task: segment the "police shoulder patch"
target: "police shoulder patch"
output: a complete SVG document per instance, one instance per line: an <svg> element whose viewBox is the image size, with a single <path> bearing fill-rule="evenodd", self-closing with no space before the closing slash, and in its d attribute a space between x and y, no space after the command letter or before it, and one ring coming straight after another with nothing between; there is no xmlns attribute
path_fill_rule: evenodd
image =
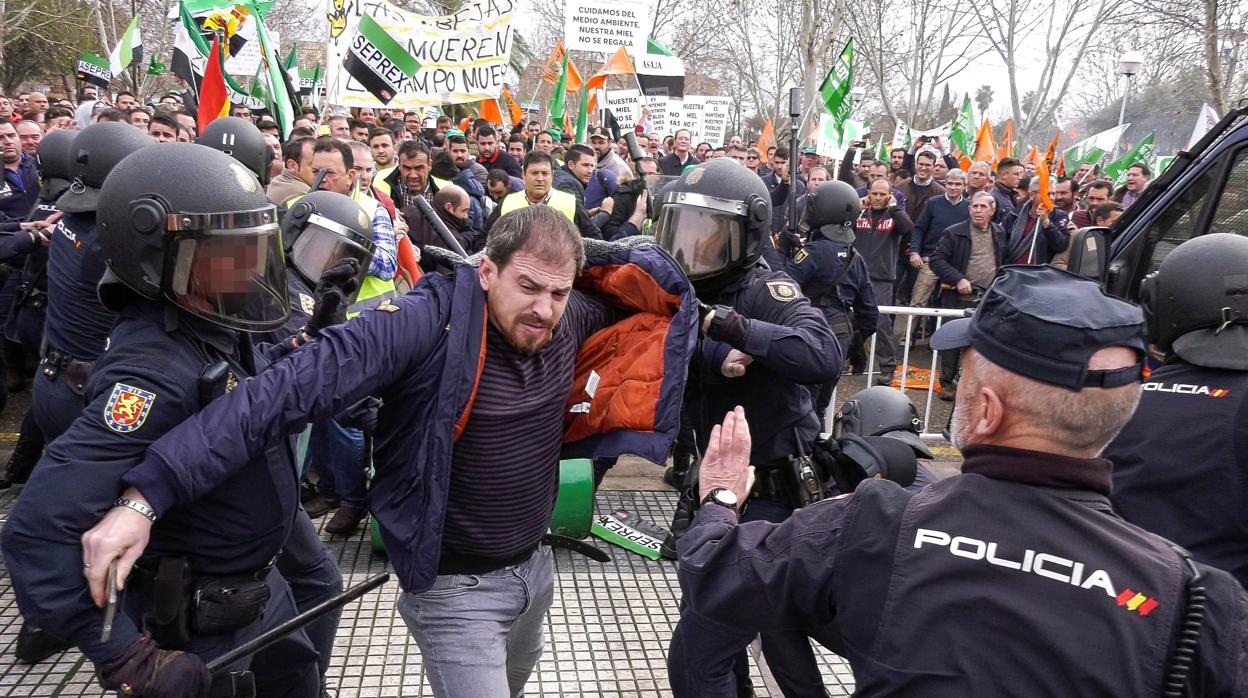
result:
<svg viewBox="0 0 1248 698"><path fill-rule="evenodd" d="M305 314L310 314L313 312L315 307L315 300L312 296L302 293L298 293L301 308Z"/></svg>
<svg viewBox="0 0 1248 698"><path fill-rule="evenodd" d="M795 283L788 281L767 281L767 285L770 295L776 300L783 302L789 302L795 300L801 296L800 291Z"/></svg>
<svg viewBox="0 0 1248 698"><path fill-rule="evenodd" d="M385 299L375 307L376 310L391 313L399 312L401 308L395 304L389 299Z"/></svg>
<svg viewBox="0 0 1248 698"><path fill-rule="evenodd" d="M809 257L808 252L803 248L795 255L794 260L795 263L800 264L804 261Z"/></svg>
<svg viewBox="0 0 1248 698"><path fill-rule="evenodd" d="M157 397L155 393L118 382L115 386L104 408L104 421L109 428L120 433L127 433L135 431L141 427L150 412L153 402Z"/></svg>

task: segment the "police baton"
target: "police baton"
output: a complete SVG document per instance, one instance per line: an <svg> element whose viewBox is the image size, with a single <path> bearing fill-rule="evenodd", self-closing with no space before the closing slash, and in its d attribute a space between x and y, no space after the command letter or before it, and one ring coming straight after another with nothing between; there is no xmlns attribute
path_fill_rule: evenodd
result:
<svg viewBox="0 0 1248 698"><path fill-rule="evenodd" d="M465 258L469 256L462 246L438 216L428 201L422 196L414 197L415 205L451 251Z"/></svg>
<svg viewBox="0 0 1248 698"><path fill-rule="evenodd" d="M387 582L390 577L390 573L381 573L302 613L261 634L240 646L208 662L206 666L210 673L216 674L226 669L232 664L242 658L257 653L275 644L291 633L298 630L331 611L339 608Z"/></svg>

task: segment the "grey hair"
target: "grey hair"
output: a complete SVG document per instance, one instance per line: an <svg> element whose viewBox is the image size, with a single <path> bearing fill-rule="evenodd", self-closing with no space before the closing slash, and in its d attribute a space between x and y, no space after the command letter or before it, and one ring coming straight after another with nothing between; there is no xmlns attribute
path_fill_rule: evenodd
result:
<svg viewBox="0 0 1248 698"><path fill-rule="evenodd" d="M959 180L965 182L966 180L966 174L960 169L955 168L950 170L946 175L946 181L952 178L952 179Z"/></svg>
<svg viewBox="0 0 1248 698"><path fill-rule="evenodd" d="M994 209L996 208L996 201L990 192L984 191L980 191L971 196L971 200L972 202L978 198L987 197L991 204Z"/></svg>
<svg viewBox="0 0 1248 698"><path fill-rule="evenodd" d="M501 269L508 263L516 252L523 250L538 257L544 261L561 262L572 260L575 264L574 274L579 275L585 261L584 244L579 232L569 219L557 210L547 205L538 204L514 211L499 218L489 232L486 244L486 256Z"/></svg>

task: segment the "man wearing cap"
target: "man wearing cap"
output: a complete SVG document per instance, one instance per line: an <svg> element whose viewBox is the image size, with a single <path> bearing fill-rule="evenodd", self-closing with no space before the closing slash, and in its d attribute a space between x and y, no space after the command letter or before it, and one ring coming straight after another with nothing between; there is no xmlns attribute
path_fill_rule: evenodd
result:
<svg viewBox="0 0 1248 698"><path fill-rule="evenodd" d="M614 151L609 131L604 127L594 127L589 130L589 143L597 156L597 163L596 170L610 173L613 179L617 180L630 177L632 173L627 163Z"/></svg>
<svg viewBox="0 0 1248 698"><path fill-rule="evenodd" d="M1003 270L974 317L945 324L932 338L933 349L963 352L966 366L952 420L953 443L965 453L961 474L912 493L886 480L865 480L852 495L806 507L782 523L738 523L736 511L751 478L749 428L739 407L714 432L701 466L699 490L705 506L678 545L684 608L669 651L669 675L675 696L732 696L731 656L761 630L799 627L850 661L859 694L947 696L1159 695L1167 682L1188 689L1173 695L1239 695L1248 681L1244 644L1248 597L1230 574L1187 559L1167 541L1121 520L1110 506L1111 465L1096 456L1129 419L1138 401L1145 348L1143 315L1137 307L1104 294L1096 283L1050 267L1012 266Z"/></svg>
<svg viewBox="0 0 1248 698"><path fill-rule="evenodd" d="M1104 456L1114 463L1113 505L1126 520L1175 541L1189 550L1196 559L1232 573L1243 585L1248 583L1248 491L1242 482L1248 467L1248 296L1242 271L1248 266L1248 238L1226 233L1201 235L1177 247L1141 285L1141 302L1148 320L1149 342L1166 362L1146 378L1140 405L1132 419L1106 450Z"/></svg>

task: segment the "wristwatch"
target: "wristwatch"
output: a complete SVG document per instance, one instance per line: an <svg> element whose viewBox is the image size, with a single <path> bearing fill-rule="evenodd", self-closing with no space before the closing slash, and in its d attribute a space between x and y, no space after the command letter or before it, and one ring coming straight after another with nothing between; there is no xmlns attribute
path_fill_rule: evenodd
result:
<svg viewBox="0 0 1248 698"><path fill-rule="evenodd" d="M732 510L735 512L739 504L738 499L734 492L727 488L715 488L702 499L701 505L705 506L709 503L714 503Z"/></svg>

